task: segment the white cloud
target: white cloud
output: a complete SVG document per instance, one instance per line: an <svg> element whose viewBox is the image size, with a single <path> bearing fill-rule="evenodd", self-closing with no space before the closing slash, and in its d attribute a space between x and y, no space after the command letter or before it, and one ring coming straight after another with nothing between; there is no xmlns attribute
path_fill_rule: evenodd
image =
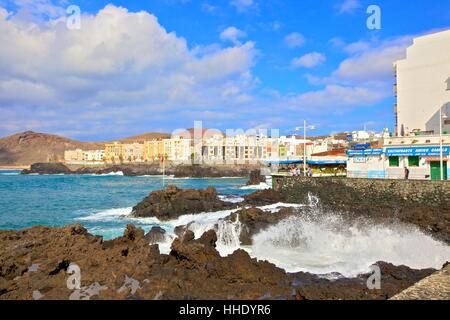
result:
<svg viewBox="0 0 450 320"><path fill-rule="evenodd" d="M292 66L296 68L301 68L299 67L308 68L312 68L317 66L321 64L326 61L326 57L324 54L317 52L312 52L299 57L292 60Z"/></svg>
<svg viewBox="0 0 450 320"><path fill-rule="evenodd" d="M185 39L166 31L158 22L156 17L144 11L133 13L123 8L109 5L94 15L83 15L81 30L68 30L63 19L27 23L23 19L19 21L0 7L0 43L0 115L6 110L15 110L8 119L10 127L22 123L40 123L39 127L33 129L57 132L56 126L70 126L74 131L90 131L94 128L101 128L101 132L129 131L131 126L138 132L149 128L158 119L171 119L175 122L192 120L174 118L173 115L182 110L213 112L225 106L233 108L249 100L250 92L258 80L250 73L257 51L253 42L248 42L221 49L217 46L189 49ZM0 132L7 130L6 125L0 123ZM136 126L140 120L142 128Z"/></svg>
<svg viewBox="0 0 450 320"><path fill-rule="evenodd" d="M223 41L229 41L236 45L241 43L239 39L244 38L248 35L243 31L233 26L230 26L222 31L220 35L220 39Z"/></svg>
<svg viewBox="0 0 450 320"><path fill-rule="evenodd" d="M348 13L352 13L357 9L361 7L361 5L360 0L344 0L338 7L338 12L339 14Z"/></svg>
<svg viewBox="0 0 450 320"><path fill-rule="evenodd" d="M235 7L238 12L244 12L256 6L256 4L254 0L231 0L230 3L233 7Z"/></svg>
<svg viewBox="0 0 450 320"><path fill-rule="evenodd" d="M285 37L284 41L287 46L291 48L295 48L303 46L305 42L305 37L301 34L297 32L295 32L290 34Z"/></svg>
<svg viewBox="0 0 450 320"><path fill-rule="evenodd" d="M353 86L327 85L324 89L305 93L297 96L291 100L292 105L304 109L316 110L318 113L325 111L335 113L341 113L344 111L354 107L360 107L374 104L381 101L386 98L386 94L383 90L379 90L376 88L369 88Z"/></svg>
<svg viewBox="0 0 450 320"><path fill-rule="evenodd" d="M208 3L203 3L201 7L203 11L211 13L217 11L218 8L215 6Z"/></svg>
<svg viewBox="0 0 450 320"><path fill-rule="evenodd" d="M361 41L350 44L345 47L345 51L353 54L342 62L332 76L342 80L351 81L379 81L388 80L393 77L393 63L398 60L404 58L406 54L406 48L412 44L412 36L406 36L380 42L375 40L370 43Z"/></svg>

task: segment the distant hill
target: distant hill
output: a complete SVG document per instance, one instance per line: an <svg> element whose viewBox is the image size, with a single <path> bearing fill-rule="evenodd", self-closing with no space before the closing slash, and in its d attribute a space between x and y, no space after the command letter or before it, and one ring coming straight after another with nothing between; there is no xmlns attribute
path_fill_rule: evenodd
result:
<svg viewBox="0 0 450 320"><path fill-rule="evenodd" d="M75 149L79 148L85 150L90 150L103 149L105 142L84 142L71 139L56 135L43 133L39 133L31 131L19 133L4 138L0 138L0 165L5 165L26 166L36 162L59 161L63 159L65 150ZM167 134L151 132L136 136L122 139L118 139L118 141L127 142L134 142L132 141L142 142L146 140L167 136Z"/></svg>
<svg viewBox="0 0 450 320"><path fill-rule="evenodd" d="M116 140L123 143L137 142L141 143L145 141L156 139L165 138L170 138L170 135L165 133L153 132L149 132L130 137L120 139Z"/></svg>

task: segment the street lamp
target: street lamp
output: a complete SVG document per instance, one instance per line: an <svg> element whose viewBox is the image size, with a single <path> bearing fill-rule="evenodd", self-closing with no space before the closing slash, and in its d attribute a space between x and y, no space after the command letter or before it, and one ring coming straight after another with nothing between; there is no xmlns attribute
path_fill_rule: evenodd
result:
<svg viewBox="0 0 450 320"><path fill-rule="evenodd" d="M448 118L446 114L442 112L442 106L440 109L440 117L439 115L440 121L440 168L441 180L444 180L444 175L443 156L443 124L442 122L446 120Z"/></svg>
<svg viewBox="0 0 450 320"><path fill-rule="evenodd" d="M307 125L307 123L305 119L304 121L304 125L300 127L296 127L295 130L298 131L302 129L303 129L304 133L304 141L303 160L303 173L305 177L306 175L306 157L307 159L306 152L306 133L307 129L311 130L315 130L315 126L311 125Z"/></svg>
<svg viewBox="0 0 450 320"><path fill-rule="evenodd" d="M446 105L445 103L444 105L440 107L439 114L440 128L439 126L440 132L440 170L441 180L444 180L444 175L443 168L444 170L443 161L443 139L442 135L443 129L443 119L445 124L447 121L445 120L449 117L444 113L442 111L443 107L447 106ZM446 82L447 86L446 91L450 91L450 79L449 77Z"/></svg>

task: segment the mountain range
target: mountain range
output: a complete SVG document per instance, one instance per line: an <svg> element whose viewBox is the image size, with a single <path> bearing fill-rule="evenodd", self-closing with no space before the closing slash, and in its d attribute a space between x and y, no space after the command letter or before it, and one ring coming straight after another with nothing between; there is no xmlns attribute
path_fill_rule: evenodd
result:
<svg viewBox="0 0 450 320"><path fill-rule="evenodd" d="M106 142L86 142L75 140L52 134L40 133L31 131L27 131L0 138L0 165L7 166L7 165L16 166L27 166L33 163L39 162L58 161L63 159L65 150L76 149L90 150L103 149ZM142 142L146 140L169 137L169 134L156 132L149 132L138 135L115 140L122 142Z"/></svg>

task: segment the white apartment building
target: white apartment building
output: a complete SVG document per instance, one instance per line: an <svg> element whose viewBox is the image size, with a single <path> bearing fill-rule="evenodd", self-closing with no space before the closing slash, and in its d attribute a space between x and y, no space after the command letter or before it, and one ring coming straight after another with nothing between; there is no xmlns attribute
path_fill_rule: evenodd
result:
<svg viewBox="0 0 450 320"><path fill-rule="evenodd" d="M405 136L412 132L428 132L432 134L439 134L439 113L440 107L448 116L450 113L450 82L450 30L435 33L419 37L414 39L413 45L407 48L405 59L395 62L394 67L396 75L396 81L395 90L397 97L397 103L395 109L395 116L396 120L395 129L396 136ZM450 122L447 121L444 125L444 131L450 131Z"/></svg>
<svg viewBox="0 0 450 320"><path fill-rule="evenodd" d="M105 154L105 150L89 150L76 149L72 150L66 150L64 153L64 161L67 163L75 164L94 163L100 163L104 161Z"/></svg>
<svg viewBox="0 0 450 320"><path fill-rule="evenodd" d="M164 153L169 161L184 163L190 162L192 158L193 150L193 140L184 138L180 136L174 136L170 139L163 139Z"/></svg>
<svg viewBox="0 0 450 320"><path fill-rule="evenodd" d="M123 144L123 157L124 162L140 162L144 161L144 144L138 143L133 143L129 144Z"/></svg>
<svg viewBox="0 0 450 320"><path fill-rule="evenodd" d="M105 150L89 150L87 151L83 151L83 161L88 162L103 162L105 154Z"/></svg>

